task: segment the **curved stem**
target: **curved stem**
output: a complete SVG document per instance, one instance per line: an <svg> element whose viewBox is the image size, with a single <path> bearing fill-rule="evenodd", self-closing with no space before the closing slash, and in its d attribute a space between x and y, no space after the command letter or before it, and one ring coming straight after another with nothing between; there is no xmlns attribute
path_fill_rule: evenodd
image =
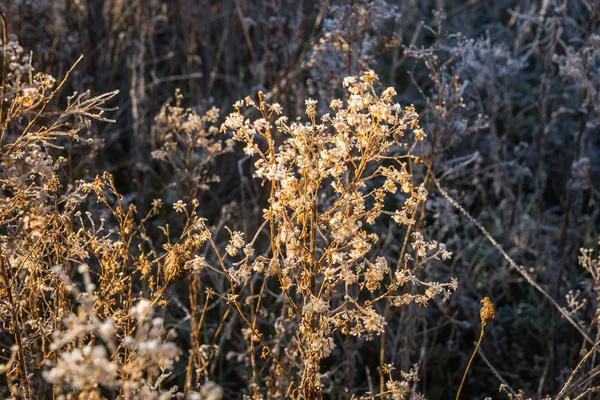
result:
<svg viewBox="0 0 600 400"><path fill-rule="evenodd" d="M480 336L472 355L468 363L466 368L460 385L456 396L456 400L459 400L460 394L466 378L468 371L481 343L484 333L485 324L483 324L481 330Z"/></svg>
<svg viewBox="0 0 600 400"><path fill-rule="evenodd" d="M4 109L6 86L6 77L8 72L7 51L7 42L8 38L7 31L7 21L4 15L0 9L0 18L2 22L2 44L3 48L2 71L1 85L0 100L0 126L4 121ZM3 130L0 134L0 145L1 145L4 135L5 130L1 128Z"/></svg>
<svg viewBox="0 0 600 400"><path fill-rule="evenodd" d="M26 361L25 351L22 338L22 327L23 325L20 317L18 308L14 300L11 284L12 279L10 278L2 257L0 255L0 270L1 276L7 288L7 296L12 309L10 311L14 328L14 337L16 345L17 345L20 370L17 376L23 389L24 400L29 400L31 391L28 377L28 373Z"/></svg>

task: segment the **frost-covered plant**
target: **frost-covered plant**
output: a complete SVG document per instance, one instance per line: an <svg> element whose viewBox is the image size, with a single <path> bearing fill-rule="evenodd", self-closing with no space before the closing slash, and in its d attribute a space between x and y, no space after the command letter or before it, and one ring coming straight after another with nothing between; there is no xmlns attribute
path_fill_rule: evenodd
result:
<svg viewBox="0 0 600 400"><path fill-rule="evenodd" d="M377 62L377 57L395 47L399 46L401 41L394 29L401 24L402 15L399 6L382 0L370 1L359 0L352 2L342 2L338 4L333 4L325 9L320 35L314 42L304 62L303 66L311 77L308 81L308 92L312 95L318 94L323 100L328 102L337 96L343 84L343 76L374 68ZM339 72L344 71L345 75Z"/></svg>
<svg viewBox="0 0 600 400"><path fill-rule="evenodd" d="M226 299L234 304L249 328L248 337L254 367L254 341L260 342L263 356L271 359L277 375L283 375L286 379L278 379L270 395L292 395L310 399L320 396L323 386L320 366L336 347L334 336L337 332L369 340L384 332L387 323L378 307L382 302L398 308L413 302L424 306L439 294L446 300L458 282L442 283L419 280L413 273L429 260L451 257L444 245L435 241L426 241L417 230L408 238L415 252L407 253L398 267L390 266L386 257L369 258L370 249L380 238L368 228L385 215L407 228L415 223L409 216L426 198L427 192L413 180L412 169L421 160L412 153L425 134L418 124L418 116L412 106L403 107L393 101L394 88L380 89L377 75L372 70L343 80L348 94L346 102L335 98L330 105L331 113L317 116L317 100L306 99L306 121L290 122L281 112L280 105L267 103L260 92L257 103L249 97L233 105L237 111L228 116L221 130L233 132L233 139L244 144L244 153L256 157L254 177L270 187L268 205L263 211L263 224L257 233L247 239L235 231L224 253L212 242L222 268L232 287ZM259 297L246 304L259 311L262 296L266 290L275 290L282 303L282 323L288 328L272 335L251 316L254 312L245 308L238 297L239 289L257 276L263 281ZM386 209L384 202L398 191L402 193L402 202L393 210ZM241 111L244 104L259 112L255 119L247 119ZM264 229L269 239L266 249L256 243ZM406 292L406 286L424 286L424 293L412 294ZM260 382L255 380L254 391L259 391ZM394 384L390 384L389 394L395 391ZM278 282L268 285L266 280Z"/></svg>
<svg viewBox="0 0 600 400"><path fill-rule="evenodd" d="M154 310L150 301L143 299L136 303L127 313L133 326L129 331L130 334L120 341L116 331L118 329L113 318L100 319L94 311L94 300L96 287L92 282L87 265L81 264L77 271L83 275L85 284L85 292L80 292L59 266L55 271L60 280L64 282L67 293L72 294L80 303L76 310L62 319L61 323L52 333L52 343L50 349L54 355L53 360L48 362L43 374L44 379L53 385L53 395L62 395L75 392L87 398L102 398L102 392L120 393L124 398L139 399L170 399L173 392L161 390L161 384L169 375L174 363L180 355L180 350L172 341L175 337L172 331L166 332L162 318L153 317Z"/></svg>
<svg viewBox="0 0 600 400"><path fill-rule="evenodd" d="M229 140L223 142L217 139L218 128L215 126L219 117L219 110L213 107L202 115L191 109L184 109L181 104L184 98L178 89L175 94L175 105L165 104L160 112L155 118L154 134L159 148L152 152L152 157L157 160L168 163L170 172L174 175L172 185L177 187L180 198L187 202L197 198L199 191L206 190L210 183L218 183L220 178L208 167L214 163L216 157L228 152L232 151L233 141Z"/></svg>
<svg viewBox="0 0 600 400"><path fill-rule="evenodd" d="M2 90L0 101L0 270L2 293L0 305L0 317L16 344L18 362L8 375L8 382L19 381L18 385L11 386L14 396L29 398L35 394L35 372L41 367L47 346L47 339L66 307L62 285L52 273L52 265L71 262L71 255L77 251L68 244L68 234L72 231L71 218L74 208L80 202L79 193L73 193L72 188L64 189L60 178L62 169L67 160L63 155L56 157L53 152L61 150L66 143L79 141L89 127L92 120L110 121L104 117L104 106L117 92L94 96L87 92L71 95L62 111L52 111L49 106L63 87L76 66L70 69L63 80L58 82L50 75L36 72L26 59L21 58L22 48L14 41L5 43L2 49L9 73L2 76Z"/></svg>
<svg viewBox="0 0 600 400"><path fill-rule="evenodd" d="M203 266L194 253L206 240L206 233L196 213L198 202L193 200L190 209L183 207L185 222L179 236L171 236L167 227L163 229L167 240L160 252L150 240L147 229L152 218L160 212L161 201L157 199L146 216L140 217L135 206L118 192L113 176L106 172L91 180L69 181L64 168L73 143L84 140L92 120L111 121L105 118L104 104L118 93L114 92L94 97L87 92L69 97L65 108L57 110L53 102L77 66L72 67L61 82L43 73L34 74L33 67L13 57L23 51L12 41L5 50L11 57L10 74L4 76L0 127L0 319L4 323L3 339L11 344L12 357L4 369L3 386L11 390L1 394L26 399L47 397L60 388L69 387L68 393L99 393L98 385L113 389L122 396L149 390L160 391L157 379L180 351L162 344L163 333L161 320L144 320L128 311L136 304L160 305L167 288ZM79 293L72 279L79 265L85 265L85 291ZM160 359L153 351L164 352ZM51 364L56 366L52 371L46 369Z"/></svg>

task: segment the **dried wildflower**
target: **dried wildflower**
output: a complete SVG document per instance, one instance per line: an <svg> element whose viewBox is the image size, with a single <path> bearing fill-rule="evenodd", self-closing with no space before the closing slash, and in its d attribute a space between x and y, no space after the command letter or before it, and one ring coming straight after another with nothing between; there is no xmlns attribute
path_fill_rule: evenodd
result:
<svg viewBox="0 0 600 400"><path fill-rule="evenodd" d="M190 260L186 262L184 269L193 271L194 272L199 272L201 271L208 265L205 258L200 256L196 256Z"/></svg>
<svg viewBox="0 0 600 400"><path fill-rule="evenodd" d="M233 288L244 283L253 271L276 277L290 314L299 314L299 349L303 363L301 386L307 390L320 390L319 361L330 354L333 347L333 333L337 330L371 340L385 329L386 321L372 302L340 301L333 293L339 291L344 294L367 291L376 297L375 302L387 300L395 307L414 302L424 306L437 295L447 298L455 283L420 282L413 277L386 282L392 271L384 257L377 257L373 263L368 256L379 236L366 230L384 214L386 197L395 193L398 186L408 194L401 209L391 213L398 222L409 224L410 216L428 195L423 185L415 185L405 158L409 156L415 144L426 136L420 130L414 107L403 108L392 102L393 90L387 89L381 97L377 94L377 75L368 71L358 77L348 77L343 81L348 93L347 103L337 99L330 103L331 113L317 121L317 102L310 99L305 102L309 122L298 120L289 124L282 116L274 124L283 137L281 145L275 146L272 136L268 104L262 99L258 106L248 102L261 115L253 120L245 118L239 105L236 113L229 114L220 131L232 130L233 139L243 143L256 158L254 176L272 186L269 207L262 213L272 233L270 255L250 262L254 249L244 250L245 258L231 266L221 265ZM415 263L424 263L432 259L450 257L444 245L434 241L427 242L419 232L412 235L411 243L416 252ZM225 249L227 255L234 257L245 245L241 232L230 232L231 238ZM397 292L402 285L413 281L426 287L425 295L400 296ZM289 295L292 287L302 299L301 305ZM228 294L227 300L233 303L235 298ZM383 158L389 161L385 166L380 164Z"/></svg>
<svg viewBox="0 0 600 400"><path fill-rule="evenodd" d="M315 100L309 99L305 101L306 109L306 113L309 118L314 118L316 115L316 109L317 101Z"/></svg>
<svg viewBox="0 0 600 400"><path fill-rule="evenodd" d="M468 371L480 345L483 338L484 333L486 325L494 318L495 314L495 308L489 297L486 297L480 301L483 305L480 311L481 324L482 324L479 338L475 348L464 372L463 377L456 396L456 400L459 400L461 391L465 381Z"/></svg>
<svg viewBox="0 0 600 400"><path fill-rule="evenodd" d="M0 96L0 335L11 356L0 365L1 395L10 398L100 398L107 395L133 399L218 398L232 392L219 374L228 371L247 382L248 399L350 397L365 384L353 378L362 344L391 327L381 341L382 358L412 357L409 351L388 347L404 336L405 350L414 345L412 321L423 320L426 343L430 318L414 307L398 323L396 308L448 299L458 282L441 283L450 251L429 236L455 242L461 223L448 203L434 198L425 205L432 178L441 175L500 234L514 257L536 257L536 278L545 279L572 260L572 249L596 231L598 145L595 133L600 122L598 13L595 1L516 2L505 22L492 17L505 14L503 2L468 2L469 11L446 3L450 25L442 26L443 12L434 12L434 24L423 19L431 8L386 0L329 1L320 6L286 7L295 2L238 3L232 13L217 2L206 12L185 2L181 13L165 1L113 1L89 8L95 2L41 0L9 2L1 10L30 44L52 48L43 69L62 71L66 60L83 48L102 46L86 69L68 70L81 83L97 78L84 74L99 70L103 78L124 78L131 104L119 114L119 129L95 137L94 119L106 121L108 95L93 96L87 91L62 98L65 81L34 69L34 57L11 36L1 39L2 85ZM566 310L523 273L589 342L598 328L596 300L600 286L599 260L586 250L580 257L588 276L559 280L554 293L566 296ZM206 82L216 96L250 86L270 89L237 102L218 135L219 110L209 105L223 102L192 84L186 85L195 103L186 109L179 89L151 122L152 101L177 79L193 79L207 61L215 64ZM85 176L105 142L122 156L135 151L135 164L118 172L129 194L119 194L108 176L77 182L68 181L71 175ZM218 156L232 149L235 137L246 156L238 161L239 177L225 177L226 199L242 194L238 213L214 212L207 189L220 181L215 171L235 171L234 163L215 166ZM413 372L385 377L363 399L422 399ZM593 397L597 358L584 358L557 397ZM372 68L386 49L394 52L382 70L390 81L398 80L398 67L409 71L416 90L402 88L401 101L410 103L418 92L418 110L395 103L396 89L382 87ZM567 379L560 357L574 358L576 351L554 339L543 390L549 391ZM166 306L164 273L172 266L173 275L196 271L186 291L169 293L170 308L153 314L153 305ZM481 268L461 269L462 260L475 265L487 248L469 234L455 270L476 274ZM134 203L146 212L152 192L181 203L174 211L159 215L160 201L145 215L137 215ZM190 336L180 341L189 367L168 370L179 354L165 323ZM83 27L98 17L115 22L85 38ZM236 355L225 370L213 364L221 347ZM165 51L165 34L189 56ZM133 146L120 147L119 132L128 132L131 124ZM477 284L483 289L506 276L496 272ZM241 239L223 234L224 223L244 233ZM243 45L229 39L232 26L246 37ZM364 68L369 71L343 80L339 72ZM333 112L319 116L319 105L304 93L330 106ZM490 322L493 305L479 312L484 327ZM501 385L508 397L523 400L525 395ZM164 242L181 244L184 250L166 246L162 258L158 248ZM173 388L185 370L184 395ZM211 229L195 215L210 211ZM269 100L281 99L293 115L282 117L284 107ZM408 331L395 334L396 323L408 324ZM391 374L393 367L380 360L383 373ZM216 253L195 251L208 243ZM478 39L468 38L472 32L489 32ZM202 61L191 53L201 44ZM483 14L493 16L482 21L468 19ZM406 67L408 57L423 65ZM150 145L152 160L141 153ZM302 29L316 17L314 29ZM237 286L223 289L225 279ZM459 25L462 33L445 31Z"/></svg>
<svg viewBox="0 0 600 400"><path fill-rule="evenodd" d="M173 203L173 208L176 212L185 213L186 211L186 204L181 201L183 200L179 200L175 203Z"/></svg>
<svg viewBox="0 0 600 400"><path fill-rule="evenodd" d="M237 255L238 251L243 248L244 248L245 242L244 244L243 233L241 232L235 232L231 233L231 238L229 243L227 246L226 251L230 256L234 256Z"/></svg>
<svg viewBox="0 0 600 400"><path fill-rule="evenodd" d="M172 246L167 253L162 267L163 273L163 277L165 286L169 286L185 278L192 272L193 268L188 262L191 259L190 242L182 244L176 244Z"/></svg>
<svg viewBox="0 0 600 400"><path fill-rule="evenodd" d="M64 382L76 389L84 391L93 389L100 385L109 388L114 387L119 369L116 363L109 360L107 352L104 346L94 346L86 345L82 349L76 348L70 351L62 352L55 366L49 370L44 372L43 376L47 381L58 385Z"/></svg>
<svg viewBox="0 0 600 400"><path fill-rule="evenodd" d="M480 316L482 325L484 326L488 323L494 318L495 314L495 310L494 306L489 297L486 297L480 301L483 305L482 309L480 311Z"/></svg>

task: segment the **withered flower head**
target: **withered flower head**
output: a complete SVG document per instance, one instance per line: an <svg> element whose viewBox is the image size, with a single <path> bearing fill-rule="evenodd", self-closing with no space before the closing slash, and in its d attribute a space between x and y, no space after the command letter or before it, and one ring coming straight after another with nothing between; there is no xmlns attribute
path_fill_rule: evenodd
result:
<svg viewBox="0 0 600 400"><path fill-rule="evenodd" d="M480 315L481 321L484 326L494 318L495 314L495 308L492 302L489 297L486 297L479 302L483 304L482 310L481 308L480 313Z"/></svg>
<svg viewBox="0 0 600 400"><path fill-rule="evenodd" d="M191 253L189 249L189 243L176 244L168 251L163 267L163 277L165 286L169 286L187 277L191 272L191 270L185 268L186 261L188 261L191 257Z"/></svg>

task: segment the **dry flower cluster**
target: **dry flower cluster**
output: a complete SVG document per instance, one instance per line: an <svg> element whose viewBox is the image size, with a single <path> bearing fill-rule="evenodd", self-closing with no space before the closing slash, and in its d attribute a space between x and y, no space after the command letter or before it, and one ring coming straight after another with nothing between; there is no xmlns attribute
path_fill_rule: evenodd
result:
<svg viewBox="0 0 600 400"><path fill-rule="evenodd" d="M425 136L413 107L393 103L394 88L379 89L378 76L372 71L344 79L348 100L334 99L329 106L332 112L318 117L316 100L306 100L307 122L288 122L279 103L268 104L259 91L257 103L249 97L233 106L237 111L229 115L219 130L233 133L233 139L243 143L245 154L256 157L254 177L271 187L263 223L249 242L240 231L232 231L224 249L217 244L205 220L197 216L197 190L219 178L207 176L205 165L233 147L231 140L216 141L218 110L209 110L203 117L181 107L178 93L176 107L166 105L156 119L161 148L152 152L153 158L170 163L191 200L191 208L180 199L172 207L186 218L177 243L167 242L160 253L147 236L147 224L159 213L163 201L156 199L147 215L140 219L135 206L118 193L113 177L107 173L63 187L59 174L65 156L55 156L64 140L79 141L93 118L105 121L103 105L117 93L91 97L87 94L70 96L66 110L58 114L45 110L70 74L59 85L48 75L34 74L30 65L28 75L11 74L7 83L7 111L2 126L2 191L2 225L6 234L2 235L3 319L14 339L17 365L6 365L12 396L30 398L50 390L55 395L74 393L98 399L106 390L125 398L166 398L160 387L181 352L164 329L162 318L151 316L169 286L206 267L220 271L231 286L221 295L241 316L252 364L254 397L265 387L270 397L290 396L304 398L320 397L323 389L321 363L335 350L335 333L370 339L384 332L387 322L376 306L384 302L398 308L414 302L423 306L440 294L444 300L457 288L456 279L447 284L420 280L413 272L431 259L451 258L443 243L425 240L420 232L405 233L415 255L407 251L400 265L393 268L383 256L369 261L368 254L379 238L367 228L384 215L407 227L416 223L410 216L426 199L427 190L414 182L410 171L420 159L412 153ZM399 399L411 391L407 383L416 379L415 370L398 382L389 377L384 394ZM266 307L280 314L273 333L257 317ZM399 190L403 200L396 211L384 209L384 201ZM198 252L208 241L219 264L211 266ZM252 121L240 113L245 103L260 114ZM259 295L248 296L243 289L260 285ZM407 294L406 285L422 287L422 294ZM261 233L269 237L268 246L257 243ZM210 362L210 354L197 359ZM169 239L168 225L161 228Z"/></svg>
<svg viewBox="0 0 600 400"><path fill-rule="evenodd" d="M415 183L409 171L420 160L412 152L425 135L418 123L418 117L412 106L405 107L393 102L394 88L384 88L379 95L379 79L372 70L361 75L344 78L344 86L348 92L348 100L333 99L329 106L332 112L317 116L317 100L306 99L306 122L291 122L281 114L281 105L267 103L260 92L257 101L248 98L235 104L236 111L227 117L220 130L232 132L235 140L243 143L245 153L256 157L254 176L270 187L268 207L263 210L264 223L248 245L239 232L233 232L225 253L218 257L231 285L231 300L242 315L244 310L235 294L236 287L246 285L257 273L265 277L258 298L262 298L269 278L278 282L276 294L284 299L281 314L287 316L280 322L298 333L293 336L278 334L277 345L286 349L285 357L276 349L270 349L267 342L260 341L279 369L283 369L289 382L281 382L273 388L273 397L288 395L312 398L322 391L320 364L335 348L334 334L338 332L370 340L385 331L386 320L376 306L382 301L398 308L414 302L423 306L440 294L444 300L457 288L456 280L446 283L428 282L418 279L413 272L431 259L447 259L451 256L443 244L426 240L416 231L408 239L414 250L414 256L407 252L401 264L393 268L383 256L369 261L368 253L380 237L367 229L385 214L407 227L415 223L409 216L426 200L427 190ZM385 210L384 201L400 189L403 201L395 211ZM256 251L254 244L265 227L271 242L266 250ZM258 340L262 334L254 319L243 316L250 323L249 340ZM400 399L407 390L403 386L389 382L387 393ZM253 120L244 117L241 110L245 105L254 109L260 114ZM410 294L407 285L422 286L423 294Z"/></svg>

